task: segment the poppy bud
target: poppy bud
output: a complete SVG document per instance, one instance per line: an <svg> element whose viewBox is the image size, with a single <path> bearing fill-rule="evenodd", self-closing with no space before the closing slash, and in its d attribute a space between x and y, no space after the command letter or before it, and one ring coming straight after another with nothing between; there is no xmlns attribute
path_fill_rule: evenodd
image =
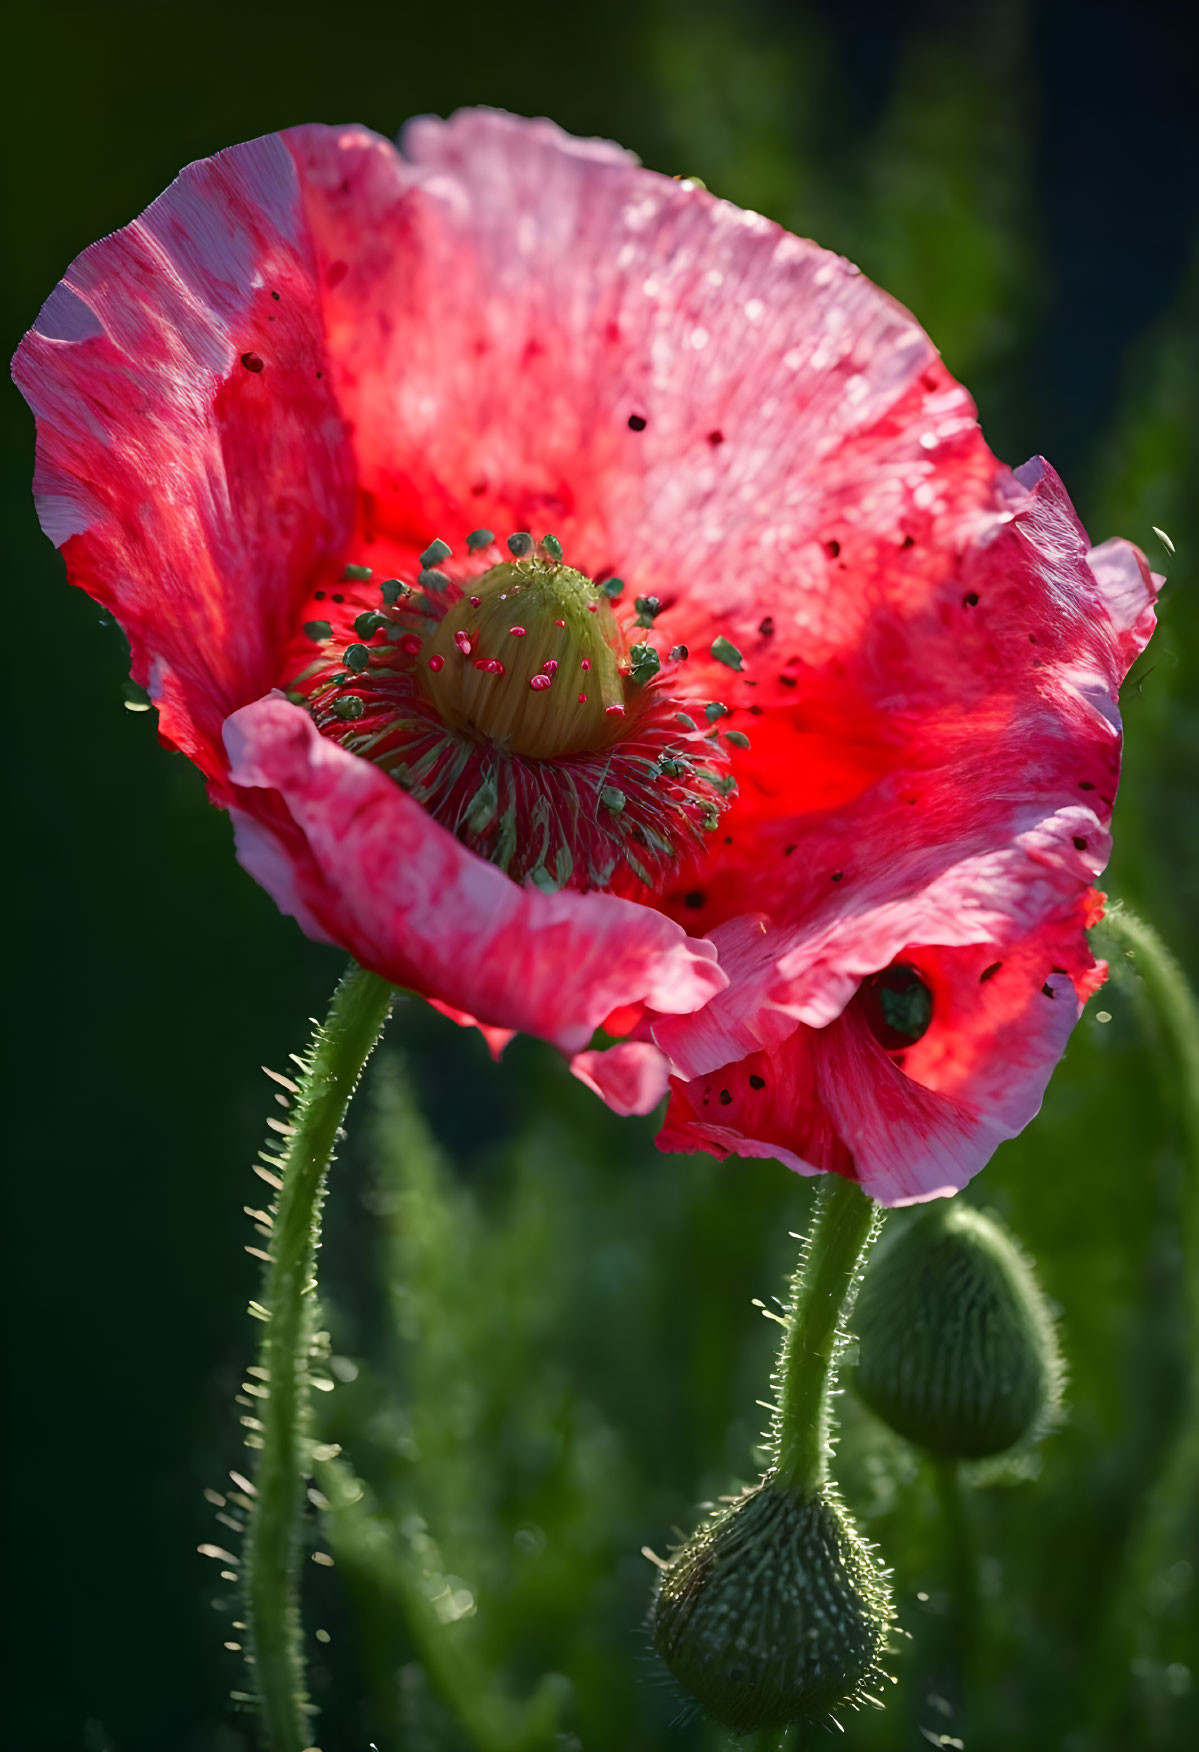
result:
<svg viewBox="0 0 1199 1752"><path fill-rule="evenodd" d="M736 1733L781 1728L802 1717L824 1714L840 1703L859 1699L877 1663L893 1614L885 1572L831 1490L807 1496L768 1477L702 1526L662 1570L649 1618L653 1643L672 1673L719 1723Z"/></svg>
<svg viewBox="0 0 1199 1752"><path fill-rule="evenodd" d="M867 1405L897 1433L942 1458L979 1459L997 1455L1044 1430L1059 1402L1062 1368L1051 1315L1031 1269L1011 1237L995 1219L955 1199L931 1205L910 1227L893 1230L874 1253L858 1299L854 1322L860 1346L856 1385Z"/></svg>

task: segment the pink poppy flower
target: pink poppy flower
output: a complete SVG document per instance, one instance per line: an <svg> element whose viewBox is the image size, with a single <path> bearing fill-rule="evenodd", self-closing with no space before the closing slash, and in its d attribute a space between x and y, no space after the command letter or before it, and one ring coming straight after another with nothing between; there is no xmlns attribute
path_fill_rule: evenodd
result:
<svg viewBox="0 0 1199 1752"><path fill-rule="evenodd" d="M117 616L168 742L190 756L233 819L239 859L301 926L501 1044L517 1029L551 1040L617 1112L647 1112L671 1086L663 1143L846 1173L889 1204L955 1190L1032 1117L1084 1000L1103 976L1086 946L1120 760L1117 686L1152 628L1153 581L1138 550L1118 540L1092 550L1056 474L1040 459L1011 473L985 447L970 400L911 316L842 260L690 185L650 173L613 145L573 140L549 124L478 111L409 127L403 152L363 128L298 127L193 164L138 221L83 253L48 300L14 367L38 423L37 505L72 579Z"/></svg>

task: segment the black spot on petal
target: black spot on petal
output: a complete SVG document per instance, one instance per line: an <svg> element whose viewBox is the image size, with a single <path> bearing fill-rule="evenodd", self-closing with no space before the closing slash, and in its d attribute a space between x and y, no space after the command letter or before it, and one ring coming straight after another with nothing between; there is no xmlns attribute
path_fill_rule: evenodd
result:
<svg viewBox="0 0 1199 1752"><path fill-rule="evenodd" d="M690 891L683 896L683 904L689 908L696 909L700 908L704 905L705 899L705 894L701 891Z"/></svg>
<svg viewBox="0 0 1199 1752"><path fill-rule="evenodd" d="M756 1090L760 1090L765 1087L765 1079L760 1076L752 1073L749 1077L749 1082L751 1087Z"/></svg>
<svg viewBox="0 0 1199 1752"><path fill-rule="evenodd" d="M979 983L984 983L990 980L999 972L1003 965L1002 961L996 961L985 968L979 977Z"/></svg>
<svg viewBox="0 0 1199 1752"><path fill-rule="evenodd" d="M630 430L637 432L643 431L647 425L647 421L645 417L639 414L631 414L628 418L627 424Z"/></svg>

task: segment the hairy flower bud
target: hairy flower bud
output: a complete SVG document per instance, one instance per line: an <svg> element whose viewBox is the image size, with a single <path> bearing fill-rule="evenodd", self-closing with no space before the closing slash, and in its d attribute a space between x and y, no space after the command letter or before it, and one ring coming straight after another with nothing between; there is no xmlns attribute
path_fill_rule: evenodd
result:
<svg viewBox="0 0 1199 1752"><path fill-rule="evenodd" d="M931 1205L912 1225L890 1232L872 1258L858 1300L854 1319L860 1347L856 1384L863 1399L877 1415L908 1440L943 1458L978 1459L997 1455L1043 1430L1059 1400L1062 1369L1051 1316L1031 1269L1010 1236L995 1219L956 1199Z"/></svg>
<svg viewBox="0 0 1199 1752"><path fill-rule="evenodd" d="M701 1527L663 1569L649 1617L653 1643L672 1673L719 1723L737 1733L776 1728L860 1698L876 1667L893 1614L885 1572L831 1490L808 1497L767 1478Z"/></svg>

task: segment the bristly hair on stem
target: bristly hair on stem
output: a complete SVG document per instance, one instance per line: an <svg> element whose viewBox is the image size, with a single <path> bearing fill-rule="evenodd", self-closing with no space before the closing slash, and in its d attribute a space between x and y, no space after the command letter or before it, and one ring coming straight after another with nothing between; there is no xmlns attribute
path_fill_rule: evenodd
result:
<svg viewBox="0 0 1199 1752"><path fill-rule="evenodd" d="M316 1283L315 1264L327 1173L345 1111L390 1010L393 988L379 977L353 965L337 986L324 1024L317 1026L307 1054L297 1059L299 1083L274 1075L292 1098L287 1117L267 1122L280 1143L278 1153L265 1153L256 1171L276 1194L268 1210L250 1212L265 1246L247 1249L265 1263L263 1297L249 1311L264 1324L259 1354L242 1398L247 1445L257 1452L253 1495L249 1495L243 1571L247 1656L252 1665L254 1692L244 1699L257 1704L266 1739L273 1752L304 1752L310 1743L299 1606L298 1545L306 1476L312 1463L308 1402L315 1335Z"/></svg>
<svg viewBox="0 0 1199 1752"><path fill-rule="evenodd" d="M878 1207L852 1182L829 1175L822 1183L807 1243L793 1278L782 1346L774 1375L773 1462L762 1480L716 1510L660 1569L648 1623L654 1646L671 1672L713 1718L737 1735L779 1733L801 1719L837 1720L834 1710L881 1704L868 1687L881 1676L879 1662L895 1617L886 1570L850 1518L829 1475L832 1395L838 1361L847 1341L847 1320L869 1247L881 1219Z"/></svg>
<svg viewBox="0 0 1199 1752"><path fill-rule="evenodd" d="M886 1214L852 1182L830 1174L821 1179L813 1218L791 1281L785 1317L785 1331L772 1381L776 1404L771 1423L772 1475L780 1482L812 1494L827 1481L832 1445L831 1397L835 1390L839 1362L849 1338L848 1322L869 1254Z"/></svg>

